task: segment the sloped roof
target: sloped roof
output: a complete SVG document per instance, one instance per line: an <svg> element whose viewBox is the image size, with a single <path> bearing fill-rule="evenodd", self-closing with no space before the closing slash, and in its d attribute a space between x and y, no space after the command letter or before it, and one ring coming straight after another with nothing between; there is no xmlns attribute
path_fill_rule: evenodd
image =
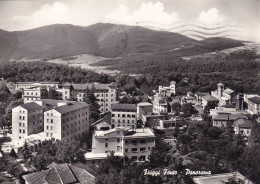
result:
<svg viewBox="0 0 260 184"><path fill-rule="evenodd" d="M137 106L134 104L112 104L112 105L111 109L114 110L129 110L136 111L137 110Z"/></svg>
<svg viewBox="0 0 260 184"><path fill-rule="evenodd" d="M88 83L84 83L82 84L72 84L73 88L77 90L85 90L87 88L91 89L94 85L95 90L96 89L110 89L110 87L114 86L112 87L116 86L116 85L112 83L108 84L104 84Z"/></svg>
<svg viewBox="0 0 260 184"><path fill-rule="evenodd" d="M29 102L31 103L27 103L20 105L20 106L27 110L32 110L37 109L42 107L38 104L34 102Z"/></svg>
<svg viewBox="0 0 260 184"><path fill-rule="evenodd" d="M213 102L220 101L218 99L210 95L205 95L207 96L203 96L202 98L207 101L209 102Z"/></svg>
<svg viewBox="0 0 260 184"><path fill-rule="evenodd" d="M228 88L226 88L223 92L227 94L232 94L234 91L232 89Z"/></svg>
<svg viewBox="0 0 260 184"><path fill-rule="evenodd" d="M61 113L62 114L72 111L83 108L83 107L87 107L88 105L87 103L81 102L72 102L74 103L69 103L66 105L60 106L55 108L54 110L55 110Z"/></svg>
<svg viewBox="0 0 260 184"><path fill-rule="evenodd" d="M224 121L231 120L236 120L237 118L237 117L231 114L227 113L219 113L217 116L213 117L213 120L226 120Z"/></svg>
<svg viewBox="0 0 260 184"><path fill-rule="evenodd" d="M152 104L148 102L140 102L142 103L138 103L137 106L152 106Z"/></svg>
<svg viewBox="0 0 260 184"><path fill-rule="evenodd" d="M248 100L253 103L256 104L260 104L260 97L254 96L256 97L249 98Z"/></svg>
<svg viewBox="0 0 260 184"><path fill-rule="evenodd" d="M111 113L109 112L106 116L98 120L91 125L94 126L95 126L103 122L105 122L111 125Z"/></svg>
<svg viewBox="0 0 260 184"><path fill-rule="evenodd" d="M96 176L94 171L92 171L89 167L85 167L80 164L72 164L74 165L68 164L59 164L53 163L48 166L49 168L50 169L46 170L26 175L22 176L28 184L54 184L75 183L94 183L95 177Z"/></svg>

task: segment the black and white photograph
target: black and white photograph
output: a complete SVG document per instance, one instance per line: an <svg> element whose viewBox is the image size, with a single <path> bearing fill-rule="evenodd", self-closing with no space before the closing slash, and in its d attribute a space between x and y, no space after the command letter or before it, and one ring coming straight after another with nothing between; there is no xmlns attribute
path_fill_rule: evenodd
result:
<svg viewBox="0 0 260 184"><path fill-rule="evenodd" d="M260 0L0 0L0 184L260 184Z"/></svg>

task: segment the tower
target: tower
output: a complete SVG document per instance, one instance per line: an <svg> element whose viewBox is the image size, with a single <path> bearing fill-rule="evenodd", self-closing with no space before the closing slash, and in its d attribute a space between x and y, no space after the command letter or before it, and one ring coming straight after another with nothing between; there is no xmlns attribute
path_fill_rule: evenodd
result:
<svg viewBox="0 0 260 184"><path fill-rule="evenodd" d="M176 82L175 81L171 81L170 84L170 90L171 94L176 94L176 86L175 88Z"/></svg>
<svg viewBox="0 0 260 184"><path fill-rule="evenodd" d="M218 98L220 99L223 95L224 88L224 84L220 83L218 85L217 83L218 89Z"/></svg>

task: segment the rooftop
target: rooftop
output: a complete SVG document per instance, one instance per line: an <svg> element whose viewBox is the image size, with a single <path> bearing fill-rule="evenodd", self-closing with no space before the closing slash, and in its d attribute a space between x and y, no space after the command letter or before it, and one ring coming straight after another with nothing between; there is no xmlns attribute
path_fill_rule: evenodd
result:
<svg viewBox="0 0 260 184"><path fill-rule="evenodd" d="M256 104L260 104L260 97L256 96L254 97L248 99L248 100L253 103Z"/></svg>
<svg viewBox="0 0 260 184"><path fill-rule="evenodd" d="M112 105L111 109L114 110L129 110L136 111L137 110L137 106L134 104L112 104Z"/></svg>
<svg viewBox="0 0 260 184"><path fill-rule="evenodd" d="M38 172L25 175L23 177L28 184L49 184L53 183L57 184L70 183L85 183L87 179L90 183L94 183L94 178L96 177L92 174L86 169L76 164L59 164L53 163L48 166L49 169Z"/></svg>
<svg viewBox="0 0 260 184"><path fill-rule="evenodd" d="M100 153L88 152L84 155L86 160L103 159L106 159L108 155L108 153ZM115 152L114 155L117 156L124 157L124 154L121 152Z"/></svg>
<svg viewBox="0 0 260 184"><path fill-rule="evenodd" d="M124 136L124 138L135 138L150 137L155 137L154 131L150 128L138 128L140 129L136 129L133 131L134 132L128 135L127 132ZM128 132L130 131L129 129Z"/></svg>
<svg viewBox="0 0 260 184"><path fill-rule="evenodd" d="M217 116L213 117L213 120L224 120L229 121L227 120L232 120L232 121L237 119L237 117L229 113L219 113Z"/></svg>
<svg viewBox="0 0 260 184"><path fill-rule="evenodd" d="M229 178L233 177L234 175L237 178L244 180L245 180L245 184L251 184L253 183L249 180L247 180L244 176L237 172L233 172L235 173L227 173L211 175L199 176L197 176L193 177L193 180L195 184L221 184L225 183L223 181L227 182Z"/></svg>
<svg viewBox="0 0 260 184"><path fill-rule="evenodd" d="M213 102L220 101L218 99L210 95L205 95L207 96L203 96L202 98L207 101L209 102Z"/></svg>
<svg viewBox="0 0 260 184"><path fill-rule="evenodd" d="M84 90L87 88L91 89L94 85L95 90L96 89L110 89L110 87L112 87L116 86L116 85L112 83L108 84L104 84L90 83L86 83L82 84L70 84L72 85L74 89L79 90Z"/></svg>
<svg viewBox="0 0 260 184"><path fill-rule="evenodd" d="M138 106L152 106L152 104L148 102L142 102L138 104L136 105Z"/></svg>
<svg viewBox="0 0 260 184"><path fill-rule="evenodd" d="M32 110L37 109L42 107L38 104L34 102L29 102L31 103L27 103L20 105L21 107L27 110Z"/></svg>
<svg viewBox="0 0 260 184"><path fill-rule="evenodd" d="M53 109L61 113L62 114L72 111L83 108L83 107L87 107L88 105L87 103L81 102L72 102L74 103L69 103L66 105L60 106Z"/></svg>
<svg viewBox="0 0 260 184"><path fill-rule="evenodd" d="M234 91L232 89L228 88L226 88L223 92L227 94L232 94Z"/></svg>

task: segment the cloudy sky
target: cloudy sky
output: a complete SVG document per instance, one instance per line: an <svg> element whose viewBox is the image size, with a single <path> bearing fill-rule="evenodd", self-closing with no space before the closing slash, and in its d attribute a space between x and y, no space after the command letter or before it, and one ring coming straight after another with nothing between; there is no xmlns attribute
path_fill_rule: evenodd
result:
<svg viewBox="0 0 260 184"><path fill-rule="evenodd" d="M151 0L0 0L0 29L11 31L24 30L57 23L66 24L66 23L85 26L100 22L107 22L132 25L151 26L163 28L180 24L189 24L191 23L210 27L225 24L232 24L239 26L250 40L255 40L260 41L260 0L158 0L155 1Z"/></svg>

